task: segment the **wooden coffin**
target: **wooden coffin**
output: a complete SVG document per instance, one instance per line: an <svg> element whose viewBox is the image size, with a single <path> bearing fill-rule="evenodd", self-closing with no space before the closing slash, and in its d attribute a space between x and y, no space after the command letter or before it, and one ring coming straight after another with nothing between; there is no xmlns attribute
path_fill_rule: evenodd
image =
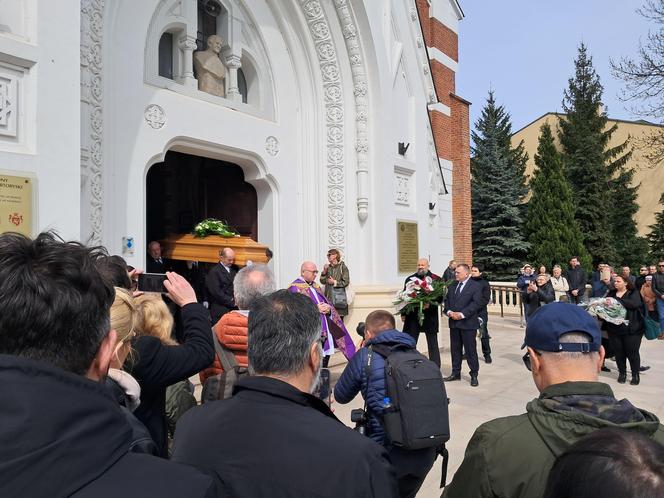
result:
<svg viewBox="0 0 664 498"><path fill-rule="evenodd" d="M250 259L253 263L267 263L267 257L265 253L267 246L259 244L249 237L241 236L228 238L212 235L202 238L197 238L190 234L173 234L160 241L162 248L162 253L165 258L176 260L205 262L210 263L219 263L219 251L227 246L235 251L235 263L239 266L245 266Z"/></svg>

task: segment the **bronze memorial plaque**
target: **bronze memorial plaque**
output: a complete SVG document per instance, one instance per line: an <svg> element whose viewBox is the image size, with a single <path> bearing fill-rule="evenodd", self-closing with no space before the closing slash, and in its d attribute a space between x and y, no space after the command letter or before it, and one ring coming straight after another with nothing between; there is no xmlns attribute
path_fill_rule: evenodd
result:
<svg viewBox="0 0 664 498"><path fill-rule="evenodd" d="M418 227L417 223L409 222L404 222L398 221L397 226L398 263L398 271L401 273L411 273L415 271L417 267L417 262L419 253L418 240Z"/></svg>
<svg viewBox="0 0 664 498"><path fill-rule="evenodd" d="M0 233L12 231L21 233L28 236L32 236L32 189L33 179L28 177L20 177L0 174Z"/></svg>

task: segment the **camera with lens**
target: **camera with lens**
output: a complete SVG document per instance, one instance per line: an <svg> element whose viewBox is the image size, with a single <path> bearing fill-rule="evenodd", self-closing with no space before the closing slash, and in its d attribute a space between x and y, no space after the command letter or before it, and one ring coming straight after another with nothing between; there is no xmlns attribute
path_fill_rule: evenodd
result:
<svg viewBox="0 0 664 498"><path fill-rule="evenodd" d="M356 333L361 337L364 339L365 335L365 322L359 322L356 328Z"/></svg>
<svg viewBox="0 0 664 498"><path fill-rule="evenodd" d="M367 416L365 410L361 408L351 410L351 422L355 422L355 426L354 430L358 431L362 435L366 435Z"/></svg>

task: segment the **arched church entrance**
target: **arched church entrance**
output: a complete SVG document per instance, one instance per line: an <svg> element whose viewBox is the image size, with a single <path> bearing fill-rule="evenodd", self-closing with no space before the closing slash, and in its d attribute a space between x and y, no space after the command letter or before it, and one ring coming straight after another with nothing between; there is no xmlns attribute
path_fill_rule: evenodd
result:
<svg viewBox="0 0 664 498"><path fill-rule="evenodd" d="M189 234L197 223L207 218L216 218L224 221L242 236L250 237L254 241L259 241L258 212L258 197L255 187L245 181L243 169L235 163L174 151L167 151L163 162L157 163L150 167L146 179L146 240L161 240L173 234Z"/></svg>

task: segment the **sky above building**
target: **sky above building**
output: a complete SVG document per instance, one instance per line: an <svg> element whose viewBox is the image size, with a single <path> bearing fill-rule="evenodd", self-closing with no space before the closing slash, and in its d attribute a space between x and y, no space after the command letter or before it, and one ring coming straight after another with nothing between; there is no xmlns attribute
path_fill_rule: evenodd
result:
<svg viewBox="0 0 664 498"><path fill-rule="evenodd" d="M652 24L635 11L642 5L642 0L557 0L552 2L540 0L462 0L461 5L465 15L459 26L459 70L457 74L456 89L458 95L472 102L471 111L471 126L473 130L491 88L494 92L498 103L503 105L512 117L512 130L516 131L547 112L562 112L563 93L574 73L574 62L580 42L586 43L604 90L603 98L609 117L619 119L637 119L619 99L619 94L624 85L622 81L612 77L609 60L637 54L639 39L645 39Z"/></svg>

